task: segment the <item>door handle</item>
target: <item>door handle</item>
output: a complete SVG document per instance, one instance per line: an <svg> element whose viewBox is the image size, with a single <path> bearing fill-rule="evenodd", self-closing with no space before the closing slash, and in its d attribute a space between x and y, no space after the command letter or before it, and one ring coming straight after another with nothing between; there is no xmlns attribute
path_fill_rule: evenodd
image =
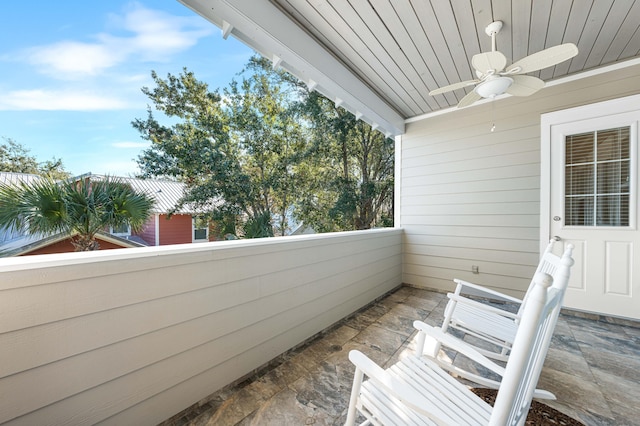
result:
<svg viewBox="0 0 640 426"><path fill-rule="evenodd" d="M561 241L561 237L560 237L556 235L557 236L553 236L552 239L555 241Z"/></svg>

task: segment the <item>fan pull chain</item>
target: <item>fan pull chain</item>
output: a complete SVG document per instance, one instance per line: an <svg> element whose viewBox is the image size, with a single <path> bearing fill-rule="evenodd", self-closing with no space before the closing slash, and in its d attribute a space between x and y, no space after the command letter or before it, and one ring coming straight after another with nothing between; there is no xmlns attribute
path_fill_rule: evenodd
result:
<svg viewBox="0 0 640 426"><path fill-rule="evenodd" d="M489 132L494 132L496 128L495 121L495 99L493 99L491 100L492 108L491 116L492 126Z"/></svg>

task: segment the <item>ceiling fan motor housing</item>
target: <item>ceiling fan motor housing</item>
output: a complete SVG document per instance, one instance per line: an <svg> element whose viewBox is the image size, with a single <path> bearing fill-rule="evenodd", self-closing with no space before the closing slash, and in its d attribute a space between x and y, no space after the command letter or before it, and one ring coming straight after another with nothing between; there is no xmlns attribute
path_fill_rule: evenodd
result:
<svg viewBox="0 0 640 426"><path fill-rule="evenodd" d="M502 94L506 92L513 83L514 81L512 78L503 76L492 76L476 86L474 90L476 93L484 98L493 98Z"/></svg>

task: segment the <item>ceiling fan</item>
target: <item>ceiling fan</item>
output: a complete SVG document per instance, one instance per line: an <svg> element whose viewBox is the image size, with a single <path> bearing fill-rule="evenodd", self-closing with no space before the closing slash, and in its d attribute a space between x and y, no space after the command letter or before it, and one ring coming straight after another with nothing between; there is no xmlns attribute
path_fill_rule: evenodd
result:
<svg viewBox="0 0 640 426"><path fill-rule="evenodd" d="M492 38L492 51L478 54L472 57L471 63L479 79L465 81L439 88L430 92L431 96L475 85L475 89L461 99L456 107L460 108L468 106L482 98L494 98L499 95L506 93L516 96L529 96L541 89L545 84L543 80L531 76L521 75L558 64L577 55L579 49L572 43L567 43L548 48L523 58L506 68L507 59L502 53L496 50L496 36L503 26L502 21L496 21L486 26L485 33Z"/></svg>

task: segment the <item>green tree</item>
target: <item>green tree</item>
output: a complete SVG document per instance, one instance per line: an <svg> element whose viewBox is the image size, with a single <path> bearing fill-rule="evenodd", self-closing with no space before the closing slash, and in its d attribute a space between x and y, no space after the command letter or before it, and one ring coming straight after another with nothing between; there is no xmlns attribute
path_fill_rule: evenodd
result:
<svg viewBox="0 0 640 426"><path fill-rule="evenodd" d="M54 179L64 179L69 177L69 173L64 168L62 160L54 158L51 160L39 163L35 157L29 154L29 149L9 138L3 137L4 143L0 145L0 171L20 173L28 173L51 177Z"/></svg>
<svg viewBox="0 0 640 426"><path fill-rule="evenodd" d="M186 183L190 189L181 202L209 209L221 235L229 233L258 237L285 234L292 216L321 232L370 228L374 226L387 226L392 223L393 169L393 142L316 92L310 92L305 85L286 72L272 69L270 61L253 56L242 73L242 81L232 81L226 89L212 91L185 68L179 76L169 74L165 80L152 71L155 87L141 89L151 100L155 109L175 124L168 126L160 124L150 107L146 120L136 119L133 124L143 138L151 141L151 146L137 159L144 176L169 176Z"/></svg>
<svg viewBox="0 0 640 426"><path fill-rule="evenodd" d="M207 84L196 79L193 73L185 70L178 76L169 74L165 80L152 71L151 75L155 83L155 88L142 87L142 91L153 103L155 110L178 122L169 126L161 124L155 117L150 107L146 119L135 119L132 124L140 133L142 138L151 141L151 147L143 151L138 160L142 177L153 177L162 176L176 179L185 183L189 192L181 199L181 205L189 203L210 210L214 219L219 223L220 233L236 234L236 217L249 207L244 194L250 192L248 176L243 173L240 161L241 153L238 147L233 144L230 137L229 118L222 102L222 97L218 91L210 91Z"/></svg>
<svg viewBox="0 0 640 426"><path fill-rule="evenodd" d="M262 232L261 236L267 235L272 236L274 231L283 236L288 227L288 211L297 198L299 187L297 169L303 157L307 142L305 130L297 116L296 104L298 86L291 81L288 73L273 70L270 63L262 58L255 57L250 60L246 70L250 75L242 80L242 85L233 81L225 92L228 100L232 139L245 155L242 159L243 168L249 177L255 198L251 211L244 212L248 215L250 227L245 227L245 235L250 235L258 222L267 232Z"/></svg>
<svg viewBox="0 0 640 426"><path fill-rule="evenodd" d="M154 201L150 196L134 191L131 186L117 179L107 177L103 180L88 180L56 182L51 178L46 178L31 184L24 183L14 186L0 185L0 226L34 235L48 236L60 233L73 234L72 243L77 251L99 250L99 244L95 238L96 234L112 227L130 226L133 231L140 230L150 216Z"/></svg>
<svg viewBox="0 0 640 426"><path fill-rule="evenodd" d="M375 226L390 226L393 222L394 142L379 132L373 130L367 123L357 120L354 115L317 93L309 93L300 106L313 129L313 164L305 195L296 206L296 216L320 231L329 231L359 229L368 229Z"/></svg>
<svg viewBox="0 0 640 426"><path fill-rule="evenodd" d="M301 137L302 128L295 118L292 95L273 83L275 77L272 73L255 71L265 68L255 64L254 73L240 83L233 81L224 92L224 97L217 91L210 91L207 84L196 79L193 73L185 70L178 76L169 74L165 80L152 73L156 88L143 87L143 91L153 102L155 109L178 123L168 126L161 125L150 109L146 120L136 119L133 124L143 138L151 141L151 147L143 152L138 160L143 176L170 176L187 184L188 192L181 202L208 208L219 229L226 233L242 234L246 237L274 236L274 227L282 233L286 227L286 210L293 201L295 170L298 152L305 139ZM235 218L243 218L237 228Z"/></svg>

